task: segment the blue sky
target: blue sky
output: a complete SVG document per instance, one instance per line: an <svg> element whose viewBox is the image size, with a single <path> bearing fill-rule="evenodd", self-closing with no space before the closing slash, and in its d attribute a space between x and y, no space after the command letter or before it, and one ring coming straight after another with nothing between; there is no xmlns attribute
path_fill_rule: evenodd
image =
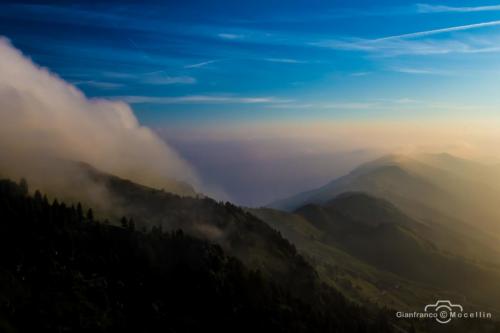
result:
<svg viewBox="0 0 500 333"><path fill-rule="evenodd" d="M238 204L258 205L324 184L361 163L387 153L400 152L451 152L467 157L498 160L500 85L500 0L440 1L152 1L124 1L97 4L75 1L0 2L0 34L33 60L84 91L87 96L128 102L141 123L154 129L196 170L203 182Z"/></svg>
<svg viewBox="0 0 500 333"><path fill-rule="evenodd" d="M425 118L455 116L493 116L500 101L500 1L446 1L418 3L409 1L182 1L145 2L141 4L124 1L90 5L83 2L6 2L0 4L0 34L8 37L12 43L35 61L76 85L89 96L123 100L131 104L142 123L161 127L161 124L239 122L276 120L373 119Z"/></svg>

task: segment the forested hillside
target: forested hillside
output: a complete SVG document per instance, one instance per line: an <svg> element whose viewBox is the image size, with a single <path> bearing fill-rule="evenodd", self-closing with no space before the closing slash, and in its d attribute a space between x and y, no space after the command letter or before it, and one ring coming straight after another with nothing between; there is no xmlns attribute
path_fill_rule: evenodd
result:
<svg viewBox="0 0 500 333"><path fill-rule="evenodd" d="M134 222L127 218L122 218L122 228L95 219L91 210L83 212L80 205L69 206L56 200L51 203L38 192L30 197L25 181L19 185L3 179L0 187L0 332L200 332L209 330L239 332L271 331L276 332L390 332L392 327L381 311L376 314L348 302L342 295L327 287L311 291L313 299L305 301L294 297L285 289L265 277L258 271L247 269L239 260L225 254L221 247L186 235L181 231L165 233L157 226L148 231L137 231Z"/></svg>

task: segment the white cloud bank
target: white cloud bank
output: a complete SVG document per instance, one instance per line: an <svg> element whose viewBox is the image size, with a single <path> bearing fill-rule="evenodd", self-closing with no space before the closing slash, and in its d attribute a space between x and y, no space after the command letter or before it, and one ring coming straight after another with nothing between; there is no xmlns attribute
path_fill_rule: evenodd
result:
<svg viewBox="0 0 500 333"><path fill-rule="evenodd" d="M46 70L37 66L11 45L8 40L0 37L0 175L14 177L33 176L35 184L43 184L44 177L62 178L63 176L45 165L42 171L40 161L54 158L60 161L80 161L88 163L99 169L146 185L173 190L174 180L181 180L197 186L198 182L194 171L182 158L161 139L148 128L140 125L129 106L122 102L87 98L80 90Z"/></svg>

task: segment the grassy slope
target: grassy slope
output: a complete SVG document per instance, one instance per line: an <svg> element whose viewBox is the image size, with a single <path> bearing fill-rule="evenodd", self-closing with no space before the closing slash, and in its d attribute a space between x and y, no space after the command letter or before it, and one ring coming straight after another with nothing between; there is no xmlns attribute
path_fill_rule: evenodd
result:
<svg viewBox="0 0 500 333"><path fill-rule="evenodd" d="M367 301L381 305L399 309L413 309L418 308L420 304L426 304L434 299L439 289L431 288L406 279L393 273L378 268L348 253L348 251L336 245L325 241L325 233L315 227L303 217L299 215L264 208L249 210L254 214L262 219L281 232L286 237L296 244L299 250L314 266L323 280L339 289L352 300L362 303ZM447 293L451 297L456 297L456 293Z"/></svg>
<svg viewBox="0 0 500 333"><path fill-rule="evenodd" d="M299 249L305 253L315 264L322 277L330 283L335 285L355 299L365 298L382 302L388 305L420 306L438 295L447 295L455 299L465 300L464 293L469 303L480 303L484 306L499 307L497 299L500 292L496 282L500 276L498 270L490 265L473 263L441 249L428 239L430 234L437 238L428 227L409 218L390 204L379 199L370 199L364 195L343 195L325 206L307 205L298 210L296 214L278 213L268 209L253 210L254 213L281 231L298 245ZM471 287L471 283L475 283L479 287Z"/></svg>

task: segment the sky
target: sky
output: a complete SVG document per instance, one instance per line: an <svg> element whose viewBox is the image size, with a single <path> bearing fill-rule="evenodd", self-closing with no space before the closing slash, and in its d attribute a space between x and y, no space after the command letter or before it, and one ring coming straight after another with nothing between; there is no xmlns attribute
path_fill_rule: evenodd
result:
<svg viewBox="0 0 500 333"><path fill-rule="evenodd" d="M123 101L129 104L140 123L153 128L197 168L208 183L220 186L230 199L242 204L257 205L292 192L314 187L347 171L349 167L388 149L386 145L372 145L369 138L358 144L352 144L358 138L344 134L337 136L342 123L359 136L373 135L373 131L360 131L360 124L371 124L398 135L385 137L382 141L400 142L405 135L401 123L411 128L417 123L422 130L414 135L423 138L437 135L447 123L459 122L443 145L482 146L487 138L465 137L465 133L481 133L482 127L470 125L472 121L497 122L500 100L500 2L482 0L468 1L258 1L110 1L97 4L75 1L1 1L0 6L0 33L32 60L82 90L87 97ZM329 128L316 126L327 123L334 124ZM335 148L328 139L335 136Z"/></svg>

